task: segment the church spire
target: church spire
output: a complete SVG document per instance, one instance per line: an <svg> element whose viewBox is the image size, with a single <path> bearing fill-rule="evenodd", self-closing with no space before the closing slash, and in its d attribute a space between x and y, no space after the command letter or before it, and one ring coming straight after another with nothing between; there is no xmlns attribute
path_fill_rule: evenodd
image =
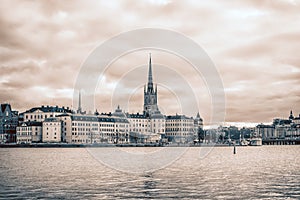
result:
<svg viewBox="0 0 300 200"><path fill-rule="evenodd" d="M153 83L152 76L152 63L151 58L151 54L150 52L149 66L148 79L148 83Z"/></svg>
<svg viewBox="0 0 300 200"><path fill-rule="evenodd" d="M81 103L81 92L79 89L79 94L78 107L77 113L81 113L82 112Z"/></svg>
<svg viewBox="0 0 300 200"><path fill-rule="evenodd" d="M294 119L293 113L291 109L289 118L290 120Z"/></svg>
<svg viewBox="0 0 300 200"><path fill-rule="evenodd" d="M152 92L153 90L153 85L152 70L152 65L151 56L151 52L150 54L149 65L148 80L148 92Z"/></svg>

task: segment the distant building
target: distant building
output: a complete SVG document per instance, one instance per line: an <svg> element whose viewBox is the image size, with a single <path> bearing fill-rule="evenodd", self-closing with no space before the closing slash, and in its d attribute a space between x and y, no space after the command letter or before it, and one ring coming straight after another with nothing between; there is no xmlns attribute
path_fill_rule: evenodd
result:
<svg viewBox="0 0 300 200"><path fill-rule="evenodd" d="M129 143L129 121L125 118L120 116L96 115L71 114L70 114L64 114L56 116L62 123L62 130L61 132L62 138L61 142L81 144L102 143Z"/></svg>
<svg viewBox="0 0 300 200"><path fill-rule="evenodd" d="M17 133L17 143L20 144L28 144L42 142L42 122L23 122L17 127L16 131Z"/></svg>
<svg viewBox="0 0 300 200"><path fill-rule="evenodd" d="M15 143L16 141L16 128L18 125L18 112L16 111L12 111L11 106L10 104L1 104L0 107L0 143Z"/></svg>
<svg viewBox="0 0 300 200"><path fill-rule="evenodd" d="M294 118L293 121L294 124L296 125L300 125L300 113L299 116Z"/></svg>
<svg viewBox="0 0 300 200"><path fill-rule="evenodd" d="M68 113L70 114L72 113L71 109L68 108L70 107L64 108L66 107L50 106L42 106L40 107L35 107L28 110L23 113L24 121L35 121L42 122L46 119L55 117L64 113Z"/></svg>
<svg viewBox="0 0 300 200"><path fill-rule="evenodd" d="M49 118L49 117L45 119L42 124L43 128L42 133L42 140L43 142L58 143L62 141L62 122L60 119L56 118Z"/></svg>
<svg viewBox="0 0 300 200"><path fill-rule="evenodd" d="M169 142L170 141L181 143L185 143L193 141L195 132L194 125L194 120L192 117L188 117L184 115L177 115L177 114L173 116L171 115L166 117L166 129L165 136L169 138Z"/></svg>
<svg viewBox="0 0 300 200"><path fill-rule="evenodd" d="M299 117L294 117L293 112L291 109L288 119L284 119L278 118L273 119L273 124L271 125L267 125L261 124L257 125L256 130L257 133L261 136L263 140L281 138L279 139L288 138L293 138L300 137L300 114Z"/></svg>
<svg viewBox="0 0 300 200"><path fill-rule="evenodd" d="M153 83L151 55L150 54L148 73L148 81L144 88L144 109L142 113L124 113L119 105L114 112L106 114L106 113L99 114L97 110L94 114L88 114L82 109L81 100L81 90L79 93L78 110L73 111L67 107L49 106L34 107L20 114L22 118L22 122L17 129L18 143L49 142L57 143L61 142L66 143L84 144L101 143L112 143L116 144L133 142L136 143L156 143L164 141L168 138L173 141L186 143L191 142L197 137L198 131L203 129L203 121L199 114L194 118L183 115L166 116L161 113L158 107L158 93L157 86ZM18 124L18 113L14 113L8 105L1 105L0 120L1 118L0 135L3 138L7 138L0 141L4 142L9 141L8 133L16 133L16 128Z"/></svg>
<svg viewBox="0 0 300 200"><path fill-rule="evenodd" d="M144 87L144 110L142 114L138 113L132 114L127 113L126 116L130 124L129 129L131 137L131 141L144 143L151 142L159 142L161 136L165 134L165 117L160 111L158 107L157 89L157 85L154 87L152 72L152 62L150 54L148 73L148 83Z"/></svg>
<svg viewBox="0 0 300 200"><path fill-rule="evenodd" d="M258 135L262 137L262 139L277 138L277 132L275 132L275 126L273 125L268 125L260 124L256 126L256 131Z"/></svg>

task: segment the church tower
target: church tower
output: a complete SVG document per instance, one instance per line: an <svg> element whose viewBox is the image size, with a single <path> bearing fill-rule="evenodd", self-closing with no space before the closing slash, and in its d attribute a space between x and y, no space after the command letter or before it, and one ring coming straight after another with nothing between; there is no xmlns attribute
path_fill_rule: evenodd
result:
<svg viewBox="0 0 300 200"><path fill-rule="evenodd" d="M144 112L150 114L148 115L159 112L157 104L157 84L154 89L152 74L152 66L151 55L150 53L149 65L148 80L147 87L145 84L144 89Z"/></svg>

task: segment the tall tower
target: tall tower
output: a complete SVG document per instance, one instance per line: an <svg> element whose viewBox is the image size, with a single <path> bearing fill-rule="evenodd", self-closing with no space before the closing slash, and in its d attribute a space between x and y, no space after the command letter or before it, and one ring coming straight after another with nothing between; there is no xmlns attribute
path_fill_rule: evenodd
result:
<svg viewBox="0 0 300 200"><path fill-rule="evenodd" d="M147 87L145 84L144 89L144 112L149 114L150 115L158 111L157 100L157 84L155 88L154 89L153 83L152 70L152 66L151 55L150 53L149 66L148 76L148 80Z"/></svg>
<svg viewBox="0 0 300 200"><path fill-rule="evenodd" d="M81 92L79 89L79 95L78 106L77 113L80 114L82 113L81 100Z"/></svg>
<svg viewBox="0 0 300 200"><path fill-rule="evenodd" d="M291 109L289 119L292 120L294 119L293 113Z"/></svg>

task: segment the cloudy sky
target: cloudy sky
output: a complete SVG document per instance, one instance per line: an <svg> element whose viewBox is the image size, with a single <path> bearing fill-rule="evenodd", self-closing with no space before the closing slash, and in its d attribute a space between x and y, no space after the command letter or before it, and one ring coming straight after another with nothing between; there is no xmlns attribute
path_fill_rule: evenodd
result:
<svg viewBox="0 0 300 200"><path fill-rule="evenodd" d="M222 79L226 98L226 122L269 122L275 117L287 117L291 108L297 116L300 112L300 1L294 0L254 1L182 1L160 0L121 1L29 1L2 0L0 6L0 103L10 102L15 110L24 111L34 106L47 105L55 105L77 107L76 100L73 101L74 86L83 63L96 48L111 37L130 30L142 28L159 28L173 30L190 38L202 47L214 63ZM189 64L178 57L166 52L152 50L154 80L159 86L159 106L165 114L181 113L194 116L198 109L205 121L210 121L212 109L210 93L202 78L197 79L189 68ZM117 59L107 70L96 88L95 107L101 112L110 112L118 103L128 112L141 112L143 103L143 85L147 78L147 65L149 57L149 50L140 50L128 54ZM177 83L182 78L182 84Z"/></svg>

